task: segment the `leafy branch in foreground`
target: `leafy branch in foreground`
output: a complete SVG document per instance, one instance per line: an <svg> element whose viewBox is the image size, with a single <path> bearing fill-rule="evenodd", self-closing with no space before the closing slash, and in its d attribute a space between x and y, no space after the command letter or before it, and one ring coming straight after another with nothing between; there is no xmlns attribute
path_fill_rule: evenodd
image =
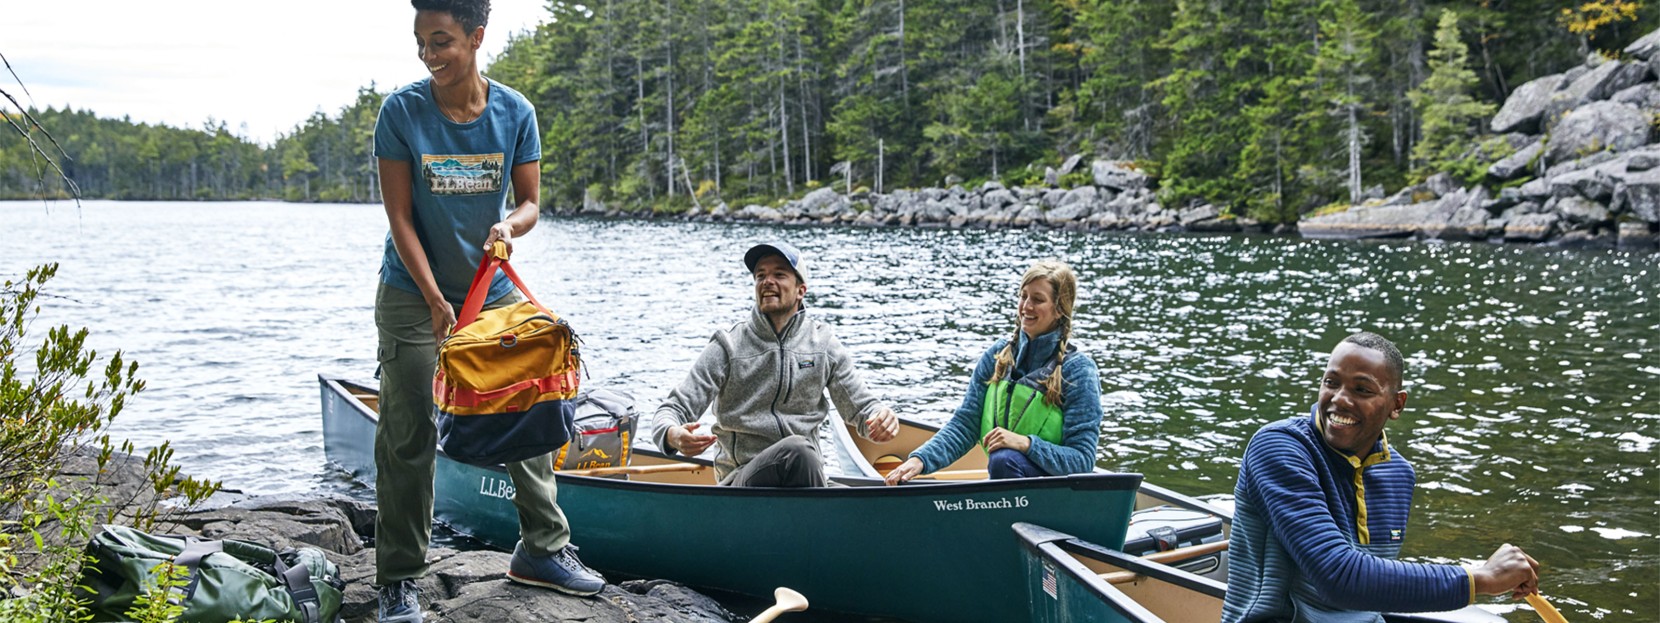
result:
<svg viewBox="0 0 1660 623"><path fill-rule="evenodd" d="M130 396L144 389L137 365L115 352L100 369L98 353L86 346L87 329L50 328L38 346L24 347L32 319L38 314L41 289L57 272L55 263L30 269L22 281L6 281L0 291L0 446L7 449L0 457L0 595L0 622L35 622L84 621L90 618L77 586L86 557L84 546L96 525L121 522L146 530L166 520L170 513L197 504L217 490L219 484L180 476L167 443L151 450L141 459L126 455L134 449L130 442L113 442L108 431ZM150 483L111 501L105 492L106 477L119 472L138 472Z"/></svg>

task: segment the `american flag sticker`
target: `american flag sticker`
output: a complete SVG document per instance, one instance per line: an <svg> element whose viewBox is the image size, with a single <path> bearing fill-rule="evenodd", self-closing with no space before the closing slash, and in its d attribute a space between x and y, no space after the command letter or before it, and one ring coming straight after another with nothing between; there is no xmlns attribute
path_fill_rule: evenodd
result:
<svg viewBox="0 0 1660 623"><path fill-rule="evenodd" d="M1043 573L1042 586L1045 593L1049 595L1052 599L1058 599L1057 588L1057 581L1054 567L1046 560L1043 564Z"/></svg>

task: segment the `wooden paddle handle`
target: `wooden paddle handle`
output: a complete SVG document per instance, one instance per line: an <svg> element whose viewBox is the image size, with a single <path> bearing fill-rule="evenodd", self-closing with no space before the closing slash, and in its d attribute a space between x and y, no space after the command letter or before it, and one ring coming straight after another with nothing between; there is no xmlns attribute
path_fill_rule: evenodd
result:
<svg viewBox="0 0 1660 623"><path fill-rule="evenodd" d="M987 470L981 469L979 470L954 470L942 471L915 476L913 480L923 479L946 480L978 480L985 479L989 477Z"/></svg>
<svg viewBox="0 0 1660 623"><path fill-rule="evenodd" d="M585 476L601 476L623 474L629 475L671 472L698 472L704 470L707 466L691 463L667 464L643 466L622 466L558 471L557 474Z"/></svg>
<svg viewBox="0 0 1660 623"><path fill-rule="evenodd" d="M1164 564L1170 564L1222 551L1228 549L1228 541L1224 540L1210 543L1204 543L1146 555L1141 557L1142 560ZM1100 578L1110 584L1120 584L1136 582L1145 577L1133 571L1119 571L1100 574Z"/></svg>

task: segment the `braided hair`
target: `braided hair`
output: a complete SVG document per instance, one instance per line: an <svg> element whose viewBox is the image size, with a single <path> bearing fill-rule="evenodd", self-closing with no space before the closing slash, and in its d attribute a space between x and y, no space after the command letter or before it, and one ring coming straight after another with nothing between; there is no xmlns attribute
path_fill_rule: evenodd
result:
<svg viewBox="0 0 1660 623"><path fill-rule="evenodd" d="M1053 406L1062 406L1064 388L1061 368L1073 327L1072 318L1077 289L1077 276L1065 262L1045 259L1034 263L1023 275L1020 286L1021 291L1029 284L1040 279L1046 280L1051 289L1052 299L1059 315L1060 336L1055 353L1056 370L1044 383L1044 403ZM996 356L996 366L987 384L997 381L1010 372L1014 364L1015 348L1020 338L1021 330L1017 317L1014 334L1007 344Z"/></svg>

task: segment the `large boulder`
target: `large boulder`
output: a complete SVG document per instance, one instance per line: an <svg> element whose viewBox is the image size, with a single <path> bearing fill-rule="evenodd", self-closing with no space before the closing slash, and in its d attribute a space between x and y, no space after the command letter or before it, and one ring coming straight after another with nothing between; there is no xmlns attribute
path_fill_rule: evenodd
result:
<svg viewBox="0 0 1660 623"><path fill-rule="evenodd" d="M1490 177L1500 180L1510 180L1521 176L1542 152L1544 148L1544 140L1538 140L1491 165L1487 172Z"/></svg>
<svg viewBox="0 0 1660 623"><path fill-rule="evenodd" d="M1610 98L1611 101L1632 105L1640 109L1653 112L1660 111L1660 82L1647 82L1632 86L1620 91Z"/></svg>
<svg viewBox="0 0 1660 623"><path fill-rule="evenodd" d="M1551 100L1551 96L1563 83L1563 75L1555 74L1534 79L1518 87L1510 93L1503 105L1490 122L1490 128L1494 133L1517 132L1537 133L1540 128L1540 120Z"/></svg>
<svg viewBox="0 0 1660 623"><path fill-rule="evenodd" d="M1615 91L1606 89L1612 83L1620 69L1620 62L1598 59L1600 63L1576 78L1571 79L1566 85L1552 94L1546 108L1541 128L1554 134L1554 127L1568 112L1594 101L1605 99Z"/></svg>
<svg viewBox="0 0 1660 623"><path fill-rule="evenodd" d="M1528 214L1519 216L1509 221L1504 228L1504 241L1541 242L1548 239L1555 233L1559 217L1554 214Z"/></svg>
<svg viewBox="0 0 1660 623"><path fill-rule="evenodd" d="M1630 214L1647 223L1660 223L1660 168L1651 168L1643 171L1628 172L1616 186L1611 207L1615 214Z"/></svg>
<svg viewBox="0 0 1660 623"><path fill-rule="evenodd" d="M1560 163L1602 150L1623 151L1639 147L1647 143L1652 119L1651 115L1629 104L1607 101L1591 103L1571 111L1555 126L1544 156L1548 163Z"/></svg>
<svg viewBox="0 0 1660 623"><path fill-rule="evenodd" d="M1580 229L1598 227L1612 223L1612 217L1610 211L1600 203L1586 198L1576 196L1556 199L1545 206L1546 211L1557 214L1571 229Z"/></svg>
<svg viewBox="0 0 1660 623"><path fill-rule="evenodd" d="M1122 191L1141 189L1147 187L1148 179L1145 174L1136 169L1133 163L1115 161L1097 160L1092 163L1091 171L1095 185Z"/></svg>
<svg viewBox="0 0 1660 623"><path fill-rule="evenodd" d="M1440 208L1442 202L1436 201L1399 206L1360 206L1335 214L1303 219L1298 224L1299 233L1305 238L1326 239L1388 238L1409 237L1426 228L1438 230L1444 227L1451 213Z"/></svg>
<svg viewBox="0 0 1660 623"><path fill-rule="evenodd" d="M1625 54L1639 59L1648 60L1660 55L1660 28L1640 38L1629 45L1624 50Z"/></svg>

